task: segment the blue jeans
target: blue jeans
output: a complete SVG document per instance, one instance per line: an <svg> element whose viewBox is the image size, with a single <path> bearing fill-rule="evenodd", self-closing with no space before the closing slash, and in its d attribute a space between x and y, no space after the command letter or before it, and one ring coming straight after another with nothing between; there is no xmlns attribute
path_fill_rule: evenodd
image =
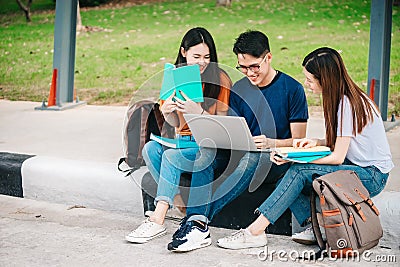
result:
<svg viewBox="0 0 400 267"><path fill-rule="evenodd" d="M193 168L196 161L196 156L199 149L197 148L191 148L177 149L167 148L155 141L150 141L143 146L142 155L151 174L157 183L158 184L157 193L155 200L157 202L162 200L168 203L172 207L174 196L180 191L178 191L181 174L185 172L191 172L195 171ZM192 136L178 136L178 138L195 142ZM206 160L201 162L207 164Z"/></svg>
<svg viewBox="0 0 400 267"><path fill-rule="evenodd" d="M386 184L389 174L381 173L375 166L361 167L353 164L347 160L341 165L300 164L293 164L283 177L274 191L260 206L257 211L264 215L273 225L282 214L289 207L299 223L302 224L311 216L309 193L312 187L313 174L320 176L340 170L351 170L356 172L363 184L369 192L371 197L375 196L383 190Z"/></svg>
<svg viewBox="0 0 400 267"><path fill-rule="evenodd" d="M214 160L212 164L200 171L192 174L192 177L188 204L186 212L189 220L198 220L209 223L216 214L226 205L235 199L249 187L250 192L254 191L262 182L274 183L282 177L289 167L289 163L281 166L274 165L269 161L270 153L246 152L246 153L232 152L239 153L238 157L241 157L237 166L233 172L225 179L222 176L222 184L218 177L214 182L214 169L218 168L221 163L220 160ZM211 149L202 149L200 151L203 155L203 159L209 161L214 154ZM219 184L213 193L213 188L219 183ZM233 153L232 157L236 157Z"/></svg>

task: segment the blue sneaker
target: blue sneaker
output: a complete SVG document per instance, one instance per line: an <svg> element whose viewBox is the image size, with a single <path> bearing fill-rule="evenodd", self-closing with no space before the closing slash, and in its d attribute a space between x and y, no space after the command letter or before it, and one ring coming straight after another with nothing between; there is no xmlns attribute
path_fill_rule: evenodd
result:
<svg viewBox="0 0 400 267"><path fill-rule="evenodd" d="M175 252L185 252L209 246L212 243L209 230L208 225L205 225L204 228L198 222L192 221L187 221L181 224L179 228L173 235L173 240L168 245L168 250Z"/></svg>

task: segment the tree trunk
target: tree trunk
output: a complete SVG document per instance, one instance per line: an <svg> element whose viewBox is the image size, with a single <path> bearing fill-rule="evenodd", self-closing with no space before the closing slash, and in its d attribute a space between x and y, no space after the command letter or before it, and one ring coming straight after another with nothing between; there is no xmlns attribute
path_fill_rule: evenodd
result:
<svg viewBox="0 0 400 267"><path fill-rule="evenodd" d="M22 11L24 11L26 19L27 22L31 22L30 12L30 8L33 0L28 0L28 4L27 2L26 6L20 1L22 0L16 0L17 2L17 3Z"/></svg>
<svg viewBox="0 0 400 267"><path fill-rule="evenodd" d="M216 3L217 6L231 6L231 0L217 0Z"/></svg>

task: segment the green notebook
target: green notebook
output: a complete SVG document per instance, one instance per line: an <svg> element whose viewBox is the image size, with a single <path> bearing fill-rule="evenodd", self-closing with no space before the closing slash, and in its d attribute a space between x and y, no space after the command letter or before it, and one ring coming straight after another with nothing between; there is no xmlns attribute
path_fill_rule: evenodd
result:
<svg viewBox="0 0 400 267"><path fill-rule="evenodd" d="M151 133L150 138L152 140L156 141L161 144L168 147L173 148L198 148L198 144L197 146L196 142L183 140L181 139L174 139L157 136Z"/></svg>
<svg viewBox="0 0 400 267"><path fill-rule="evenodd" d="M162 85L160 92L160 99L165 100L176 90L176 97L182 100L185 100L183 96L179 93L182 91L194 102L204 102L202 88L202 84L201 80L200 69L198 65L189 65L176 68L174 64L166 63L164 67L164 73Z"/></svg>

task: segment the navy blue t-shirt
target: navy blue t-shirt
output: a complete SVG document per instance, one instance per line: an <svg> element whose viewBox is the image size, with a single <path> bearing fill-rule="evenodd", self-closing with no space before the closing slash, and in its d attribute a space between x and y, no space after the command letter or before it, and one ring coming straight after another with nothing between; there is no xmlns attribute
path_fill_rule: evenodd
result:
<svg viewBox="0 0 400 267"><path fill-rule="evenodd" d="M245 77L235 83L231 89L229 107L230 105L229 115L236 116L240 116L245 118L253 136L264 134L269 138L280 139L284 139L291 138L290 123L297 122L307 122L308 118L308 108L305 94L303 86L296 80L284 73L278 72L272 82L268 85L264 87L259 87L252 85L247 77Z"/></svg>

